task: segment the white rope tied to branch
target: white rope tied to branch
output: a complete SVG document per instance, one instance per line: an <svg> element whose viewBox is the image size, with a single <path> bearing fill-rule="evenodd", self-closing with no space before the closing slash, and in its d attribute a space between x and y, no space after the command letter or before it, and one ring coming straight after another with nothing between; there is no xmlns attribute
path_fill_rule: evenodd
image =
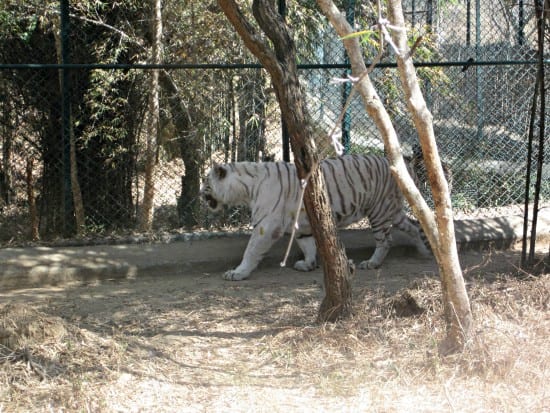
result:
<svg viewBox="0 0 550 413"><path fill-rule="evenodd" d="M298 206L297 210L295 214L294 221L292 228L290 239L283 259L280 264L281 268L286 266L286 262L290 253L290 250L295 237L295 233L299 228L299 217L300 213L303 203L303 199L307 182L311 175L310 171L305 178L300 180L300 192Z"/></svg>

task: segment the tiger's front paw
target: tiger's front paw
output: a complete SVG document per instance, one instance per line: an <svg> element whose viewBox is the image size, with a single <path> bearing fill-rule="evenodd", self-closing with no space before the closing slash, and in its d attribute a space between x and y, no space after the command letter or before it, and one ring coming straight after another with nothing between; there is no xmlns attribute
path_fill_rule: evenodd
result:
<svg viewBox="0 0 550 413"><path fill-rule="evenodd" d="M316 262L312 262L308 263L307 261L303 260L298 260L294 265L294 269L300 271L304 272L308 272L313 270L317 267Z"/></svg>
<svg viewBox="0 0 550 413"><path fill-rule="evenodd" d="M231 281L238 281L243 280L249 277L250 273L244 273L240 272L235 269L234 270L230 270L225 272L223 275L223 279Z"/></svg>

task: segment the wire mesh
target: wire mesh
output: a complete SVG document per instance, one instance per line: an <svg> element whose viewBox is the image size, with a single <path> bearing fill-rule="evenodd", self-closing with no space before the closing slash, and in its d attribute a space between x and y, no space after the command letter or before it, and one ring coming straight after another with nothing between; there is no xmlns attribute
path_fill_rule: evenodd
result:
<svg viewBox="0 0 550 413"><path fill-rule="evenodd" d="M146 125L150 115L147 110L152 4L125 0L119 2L85 1L71 2L68 38L62 39L59 2L0 0L0 16L0 236L1 245L76 236L73 205L75 190L80 194L85 214L85 226L78 235L101 237L135 232L144 194ZM434 116L434 126L441 157L453 183L452 198L454 209L470 213L524 202L527 135L535 82L537 57L534 3L480 0L453 1L433 0L403 0L412 45L419 39L414 56L425 97ZM240 228L247 224L247 211L227 210L221 218L210 217L198 197L201 177L213 162L282 160L285 152L280 114L270 79L244 47L218 8L210 3L167 1L163 1L163 44L165 64L160 66L160 113L155 166L154 231L197 231L223 227ZM295 35L301 78L324 157L335 154L325 136L335 125L350 91L350 83L334 80L349 76L343 45L311 1L288 6L286 18ZM371 76L394 122L406 155L418 152L418 138L404 104L391 51L387 51ZM347 152L384 153L380 136L357 96L337 128ZM358 30L372 27L377 17L369 2L345 1L340 5ZM375 31L361 38L367 63L377 54L377 36ZM543 164L542 200L550 199L550 164ZM62 45L68 48L71 67L60 66ZM64 74L70 82L70 92L63 94L62 82ZM69 114L63 117L63 102L69 102Z"/></svg>

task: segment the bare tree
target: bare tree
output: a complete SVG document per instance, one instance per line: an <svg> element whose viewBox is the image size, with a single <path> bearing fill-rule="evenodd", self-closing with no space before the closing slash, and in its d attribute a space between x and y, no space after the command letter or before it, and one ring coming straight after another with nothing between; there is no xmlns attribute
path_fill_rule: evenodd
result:
<svg viewBox="0 0 550 413"><path fill-rule="evenodd" d="M72 105L70 105L69 115L69 152L70 174L71 190L74 209L76 229L77 234L82 234L85 228L85 215L84 206L78 173L78 168L76 154L76 140L74 132L72 113ZM60 17L55 14L52 21L55 28L54 32L58 63L63 63L62 52L61 27ZM62 92L63 86L63 76L70 76L70 71L65 72L59 68L59 75L60 89ZM32 228L34 240L34 222Z"/></svg>
<svg viewBox="0 0 550 413"><path fill-rule="evenodd" d="M379 28L381 32L381 49L383 39L392 43L396 51L399 73L409 109L419 136L435 206L436 214L432 212L416 187L406 168L401 152L399 141L391 120L370 80L357 37L348 37L355 32L331 0L316 0L340 37L346 37L344 44L351 61L353 75L359 77L357 88L362 97L366 110L375 122L383 138L386 152L395 178L421 224L429 240L439 267L442 284L445 322L447 322L447 336L440 346L441 352L446 354L462 349L472 329L472 315L458 258L450 197L436 145L432 121L432 116L427 107L418 83L410 49L407 44L406 29L400 0L388 0L389 19L393 28L390 38L379 9Z"/></svg>
<svg viewBox="0 0 550 413"><path fill-rule="evenodd" d="M150 92L148 106L149 110L147 121L145 159L145 178L143 199L139 221L140 230L145 231L151 230L153 219L153 207L155 192L153 177L157 158L160 107L159 104L159 69L153 69L150 74ZM161 0L154 0L152 32L153 30L153 40L151 61L156 64L160 64L162 51L162 27Z"/></svg>
<svg viewBox="0 0 550 413"><path fill-rule="evenodd" d="M326 294L319 311L319 321L332 321L351 314L351 274L346 255L337 233L324 183L324 179L319 167L319 156L316 151L311 120L306 107L306 101L298 80L296 61L295 45L283 18L277 11L273 1L267 0L253 0L252 10L255 20L272 45L272 48L265 39L246 18L234 0L218 0L219 5L244 42L247 48L255 55L270 74L283 117L289 133L298 175L303 184L307 184L304 195L304 201L312 229L323 264Z"/></svg>
<svg viewBox="0 0 550 413"><path fill-rule="evenodd" d="M33 157L27 158L26 171L26 182L27 196L29 211L30 220L31 238L34 242L35 241L39 240L39 222L38 213L36 205L36 198L34 190L33 167Z"/></svg>

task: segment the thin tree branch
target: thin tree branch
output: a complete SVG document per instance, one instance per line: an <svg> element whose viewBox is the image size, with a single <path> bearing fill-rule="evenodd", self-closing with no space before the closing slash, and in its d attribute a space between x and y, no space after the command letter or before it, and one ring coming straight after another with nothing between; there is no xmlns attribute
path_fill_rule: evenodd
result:
<svg viewBox="0 0 550 413"><path fill-rule="evenodd" d="M223 11L227 18L233 26L251 52L255 55L266 68L282 73L282 69L278 63L274 51L269 47L260 34L259 35L253 26L245 17L234 0L218 0L218 4Z"/></svg>
<svg viewBox="0 0 550 413"><path fill-rule="evenodd" d="M92 19L72 13L70 13L68 17L75 19L88 23L89 23L105 28L116 33L121 36L124 40L130 41L129 42L140 46L145 49L145 47L142 41L134 38L127 34L123 31L113 26L103 22L104 21L96 20ZM58 14L60 13L57 9L52 13Z"/></svg>

